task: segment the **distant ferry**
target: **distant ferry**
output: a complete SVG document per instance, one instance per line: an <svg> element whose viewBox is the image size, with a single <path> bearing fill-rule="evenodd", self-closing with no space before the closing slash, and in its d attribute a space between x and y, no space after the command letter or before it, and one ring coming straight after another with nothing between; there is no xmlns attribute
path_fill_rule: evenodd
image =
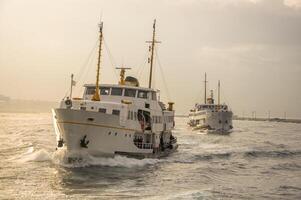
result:
<svg viewBox="0 0 301 200"><path fill-rule="evenodd" d="M173 103L169 102L167 107L160 100L158 90L152 89L152 73L155 43L155 29L156 21L154 21L153 28L153 35L150 47L151 56L149 60L150 66L149 88L139 86L139 81L135 78L129 76L125 78L125 72L127 68L120 68L120 80L118 84L99 84L99 74L102 48L103 34L103 23L100 24L99 34L99 50L96 80L96 84L84 84L85 90L82 98L74 98L70 97L61 101L60 107L52 110L57 139L57 148L65 148L70 154L83 150L94 156L113 156L117 154L144 157L155 157L167 155L177 149L178 146L176 137L173 136L172 131L175 125L174 116ZM72 89L72 79L71 81L71 91ZM74 158L70 157L71 161Z"/></svg>
<svg viewBox="0 0 301 200"><path fill-rule="evenodd" d="M221 133L229 133L229 132L233 127L232 122L232 118L233 114L226 104L220 104L220 81L218 84L218 104L215 104L213 96L213 92L211 89L211 93L209 98L207 98L206 93L207 87L206 89L207 78L205 73L205 91L204 104L200 104L196 103L194 108L190 110L189 116L189 120L188 124L195 129L207 130L212 132Z"/></svg>

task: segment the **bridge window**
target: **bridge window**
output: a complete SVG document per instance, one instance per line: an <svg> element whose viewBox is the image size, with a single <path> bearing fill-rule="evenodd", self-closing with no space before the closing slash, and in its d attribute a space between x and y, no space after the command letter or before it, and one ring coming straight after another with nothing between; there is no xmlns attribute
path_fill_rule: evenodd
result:
<svg viewBox="0 0 301 200"><path fill-rule="evenodd" d="M102 113L106 113L106 109L104 108L99 108L98 111Z"/></svg>
<svg viewBox="0 0 301 200"><path fill-rule="evenodd" d="M147 91L145 91L139 90L138 93L138 98L142 98L147 99Z"/></svg>
<svg viewBox="0 0 301 200"><path fill-rule="evenodd" d="M135 97L136 95L136 90L134 89L125 89L125 91L124 96L131 97Z"/></svg>
<svg viewBox="0 0 301 200"><path fill-rule="evenodd" d="M100 94L103 95L109 95L110 91L110 88L104 87L106 88L100 88Z"/></svg>
<svg viewBox="0 0 301 200"><path fill-rule="evenodd" d="M157 92L152 92L152 100L156 101L157 100L156 93Z"/></svg>
<svg viewBox="0 0 301 200"><path fill-rule="evenodd" d="M133 111L131 111L131 119L132 121L134 117L133 116Z"/></svg>
<svg viewBox="0 0 301 200"><path fill-rule="evenodd" d="M115 115L119 116L120 114L120 110L114 110L113 108L112 113L114 115Z"/></svg>
<svg viewBox="0 0 301 200"><path fill-rule="evenodd" d="M111 95L118 96L122 96L122 88L112 88L111 93Z"/></svg>
<svg viewBox="0 0 301 200"><path fill-rule="evenodd" d="M95 92L95 87L87 87L86 90L86 94L89 95L93 95Z"/></svg>

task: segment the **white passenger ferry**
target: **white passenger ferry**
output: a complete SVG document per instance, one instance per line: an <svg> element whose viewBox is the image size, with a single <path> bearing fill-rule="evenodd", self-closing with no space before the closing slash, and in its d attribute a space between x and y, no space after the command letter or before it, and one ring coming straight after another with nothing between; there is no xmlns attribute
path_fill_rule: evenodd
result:
<svg viewBox="0 0 301 200"><path fill-rule="evenodd" d="M215 104L213 96L213 92L211 89L211 93L209 98L207 98L206 93L207 87L206 89L207 80L206 73L205 75L205 87L204 104L200 104L196 103L194 108L190 110L189 116L189 120L188 124L195 129L207 130L208 131L214 133L229 133L229 131L233 128L232 121L232 116L233 114L226 104L220 104L220 81L218 84L218 102L219 103Z"/></svg>
<svg viewBox="0 0 301 200"><path fill-rule="evenodd" d="M82 98L71 98L63 99L60 103L60 107L52 110L57 139L57 148L64 148L69 152L85 151L94 156L113 156L116 154L121 154L135 156L149 157L166 155L171 152L177 149L177 139L171 134L174 127L174 116L173 103L169 102L167 108L159 99L159 91L152 88L152 73L155 43L155 25L156 21L154 21L153 28L153 36L150 47L151 54L150 61L150 68L149 87L140 87L139 82L135 77L125 77L125 70L128 68L120 68L120 80L118 84L99 84L99 73L101 57L103 36L103 27L102 23L100 24L99 47L99 52L97 69L96 84L84 84L85 90Z"/></svg>

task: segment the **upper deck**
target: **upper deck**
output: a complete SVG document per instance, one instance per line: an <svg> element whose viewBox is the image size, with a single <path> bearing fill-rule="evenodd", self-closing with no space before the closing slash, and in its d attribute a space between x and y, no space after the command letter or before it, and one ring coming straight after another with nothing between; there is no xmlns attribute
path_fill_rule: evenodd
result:
<svg viewBox="0 0 301 200"><path fill-rule="evenodd" d="M100 88L100 93L101 99L105 101L120 102L121 100L125 100L138 103L139 102L156 102L160 101L158 93L159 93L159 90L156 90L148 88L138 87L126 85L108 84L102 84L98 87ZM91 99L95 91L95 84L84 84L85 90L83 95L83 99L87 100Z"/></svg>
<svg viewBox="0 0 301 200"><path fill-rule="evenodd" d="M228 111L228 109L229 109L227 105L223 104L196 104L194 109L191 110L191 112L201 111L208 110L216 111L221 110Z"/></svg>

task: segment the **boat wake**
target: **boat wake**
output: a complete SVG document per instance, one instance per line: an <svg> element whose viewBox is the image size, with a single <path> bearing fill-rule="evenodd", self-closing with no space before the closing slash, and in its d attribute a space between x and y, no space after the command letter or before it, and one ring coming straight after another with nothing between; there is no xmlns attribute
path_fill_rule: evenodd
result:
<svg viewBox="0 0 301 200"><path fill-rule="evenodd" d="M131 168L134 167L143 167L149 165L153 165L161 161L158 159L152 159L148 158L142 159L129 158L125 156L118 155L114 157L95 157L91 155L84 151L79 151L70 153L63 149L58 150L52 153L51 153L44 149L35 150L32 146L26 152L19 156L13 158L10 160L16 160L23 163L28 162L44 162L48 161L60 166L71 168L83 167L96 166L119 167Z"/></svg>
<svg viewBox="0 0 301 200"><path fill-rule="evenodd" d="M67 152L66 150L62 149L55 152L52 160L55 164L60 165L66 167L81 167L98 166L119 167L131 168L132 167L142 167L148 165L152 165L157 163L160 161L157 159L147 159L149 158L141 159L129 158L125 156L121 156L119 155L112 157L95 157L91 155L84 151L72 152Z"/></svg>
<svg viewBox="0 0 301 200"><path fill-rule="evenodd" d="M35 150L34 147L29 147L29 149L24 153L19 156L14 157L11 159L9 160L17 160L15 161L23 163L28 162L37 162L50 161L51 159L51 154L47 151L45 149Z"/></svg>

